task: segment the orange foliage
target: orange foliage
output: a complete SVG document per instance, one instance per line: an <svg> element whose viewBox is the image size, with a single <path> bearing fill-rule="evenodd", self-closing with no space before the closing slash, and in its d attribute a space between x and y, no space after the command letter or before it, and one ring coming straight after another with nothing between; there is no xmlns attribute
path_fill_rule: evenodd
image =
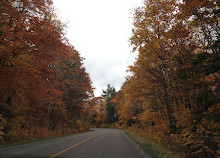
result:
<svg viewBox="0 0 220 158"><path fill-rule="evenodd" d="M82 59L77 51L67 41L63 34L64 25L58 20L53 12L52 0L37 0L33 1L19 0L1 0L0 5L0 44L1 42L0 51L0 119L2 120L0 126L0 143L6 143L41 137L39 136L47 137L51 135L61 135L67 133L81 131L85 129L84 125L80 119L80 115L83 103L91 97L93 92L89 75L85 71L85 69L82 64Z"/></svg>
<svg viewBox="0 0 220 158"><path fill-rule="evenodd" d="M113 100L117 107L117 112L119 117L118 128L129 126L130 130L134 130L141 135L157 142L168 146L173 150L184 153L188 157L215 157L219 157L219 109L219 46L219 1L215 0L198 1L200 0L190 1L184 0L183 2L177 1L156 0L154 1L146 0L144 6L137 9L134 16L134 25L133 34L130 40L134 50L138 51L138 58L134 65L129 67L132 74L122 87Z"/></svg>

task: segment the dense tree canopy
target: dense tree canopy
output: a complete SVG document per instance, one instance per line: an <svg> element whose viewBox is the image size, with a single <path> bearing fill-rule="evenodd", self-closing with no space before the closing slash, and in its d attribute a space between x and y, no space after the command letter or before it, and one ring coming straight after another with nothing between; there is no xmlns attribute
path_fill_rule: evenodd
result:
<svg viewBox="0 0 220 158"><path fill-rule="evenodd" d="M83 129L80 116L82 109L83 102L87 101L91 97L93 92L89 75L85 71L80 55L66 39L63 32L64 26L56 17L53 10L53 5L51 0L34 0L30 1L24 0L1 0L0 5L0 29L1 31L0 38L0 117L1 143L11 142L39 136L46 136L52 134L59 134L71 132L76 132Z"/></svg>
<svg viewBox="0 0 220 158"><path fill-rule="evenodd" d="M133 74L124 84L113 100L117 106L117 110L120 126L132 126L138 130L142 129L145 136L155 141L170 145L173 149L186 152L187 157L219 157L219 116L220 101L219 86L220 77L219 70L220 59L219 48L219 35L220 31L219 16L219 1L215 0L207 0L203 1L197 0L189 1L145 0L145 5L137 9L134 16L134 25L133 34L130 40L134 50L138 52L138 58L134 65L130 66L130 70Z"/></svg>

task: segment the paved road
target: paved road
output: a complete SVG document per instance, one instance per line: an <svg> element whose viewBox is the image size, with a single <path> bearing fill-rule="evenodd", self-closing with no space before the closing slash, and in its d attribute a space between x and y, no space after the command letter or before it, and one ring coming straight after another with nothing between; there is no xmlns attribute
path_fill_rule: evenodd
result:
<svg viewBox="0 0 220 158"><path fill-rule="evenodd" d="M133 142L121 131L117 129L94 129L94 132L88 132L71 136L51 139L20 145L11 147L1 148L0 151L0 158L151 158L138 147L138 145Z"/></svg>

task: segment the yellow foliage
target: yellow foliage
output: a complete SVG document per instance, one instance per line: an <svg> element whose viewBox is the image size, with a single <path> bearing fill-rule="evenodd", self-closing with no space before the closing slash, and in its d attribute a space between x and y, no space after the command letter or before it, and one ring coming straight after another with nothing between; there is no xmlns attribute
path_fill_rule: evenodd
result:
<svg viewBox="0 0 220 158"><path fill-rule="evenodd" d="M81 120L77 120L76 122L77 130L78 128L80 132L84 131L84 129L83 122Z"/></svg>
<svg viewBox="0 0 220 158"><path fill-rule="evenodd" d="M1 114L0 115L0 144L3 144L4 142L2 137L6 134L3 132L3 130L6 125L7 124L5 119L3 118Z"/></svg>
<svg viewBox="0 0 220 158"><path fill-rule="evenodd" d="M191 110L188 108L183 107L185 106L179 106L178 109L175 109L175 114L174 112L175 117L177 120L177 126L180 127L189 127L191 123ZM182 110L177 110L180 109Z"/></svg>

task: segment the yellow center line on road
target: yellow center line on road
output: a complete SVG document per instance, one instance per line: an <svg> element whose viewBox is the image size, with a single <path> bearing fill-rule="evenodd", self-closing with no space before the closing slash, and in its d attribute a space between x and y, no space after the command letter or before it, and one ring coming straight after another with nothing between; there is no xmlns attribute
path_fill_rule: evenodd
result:
<svg viewBox="0 0 220 158"><path fill-rule="evenodd" d="M59 152L49 157L49 158L53 158L71 149L79 145L92 139L96 137L105 133L105 132L101 133L100 133L96 135L82 141L74 145Z"/></svg>

